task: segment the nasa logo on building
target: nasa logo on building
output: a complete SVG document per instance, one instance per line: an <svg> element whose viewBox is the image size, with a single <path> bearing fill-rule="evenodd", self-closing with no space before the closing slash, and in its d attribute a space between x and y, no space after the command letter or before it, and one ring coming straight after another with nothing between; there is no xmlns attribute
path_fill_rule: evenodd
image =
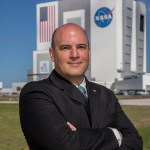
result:
<svg viewBox="0 0 150 150"><path fill-rule="evenodd" d="M94 20L96 25L101 28L105 28L106 27L112 22L113 16L112 11L113 13L114 7L112 10L106 7L101 7L103 8L98 9L96 13L95 12Z"/></svg>

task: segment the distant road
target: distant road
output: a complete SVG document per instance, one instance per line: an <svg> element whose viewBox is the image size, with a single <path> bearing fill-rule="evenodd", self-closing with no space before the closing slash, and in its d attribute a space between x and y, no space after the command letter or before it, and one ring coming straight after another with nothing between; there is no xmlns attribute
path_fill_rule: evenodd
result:
<svg viewBox="0 0 150 150"><path fill-rule="evenodd" d="M132 99L134 100L130 99L127 99L119 100L119 103L122 105L129 105L142 106L150 106L150 98L145 98L147 99Z"/></svg>
<svg viewBox="0 0 150 150"><path fill-rule="evenodd" d="M143 106L150 106L150 98L146 98L148 99L127 99L119 100L119 103L122 105L128 105ZM17 104L20 102L18 101L0 101L0 104Z"/></svg>
<svg viewBox="0 0 150 150"><path fill-rule="evenodd" d="M18 104L20 102L18 101L0 101L0 104Z"/></svg>

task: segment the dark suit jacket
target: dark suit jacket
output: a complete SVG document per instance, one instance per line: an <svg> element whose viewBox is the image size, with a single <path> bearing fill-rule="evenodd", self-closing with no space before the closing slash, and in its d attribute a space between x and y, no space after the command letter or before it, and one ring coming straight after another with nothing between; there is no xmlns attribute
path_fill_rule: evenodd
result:
<svg viewBox="0 0 150 150"><path fill-rule="evenodd" d="M106 88L100 85L90 82L86 80L87 85L88 97L90 108L90 113L88 110L85 106L86 106L86 99L78 89L71 83L63 78L54 71L53 71L49 77L41 81L31 82L26 85L22 90L20 96L20 118L22 129L28 144L31 150L118 150L142 150L142 140L138 133L132 124L122 110L116 98L112 92ZM119 147L115 136L111 129L107 127L113 127L117 129L122 133L123 137L123 141L121 146ZM68 121L73 124L78 130L73 133L66 123Z"/></svg>

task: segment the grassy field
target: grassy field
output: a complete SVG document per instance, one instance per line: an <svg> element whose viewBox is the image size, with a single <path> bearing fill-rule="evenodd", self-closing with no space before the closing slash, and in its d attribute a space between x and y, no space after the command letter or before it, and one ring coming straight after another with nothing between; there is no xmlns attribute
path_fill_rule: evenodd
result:
<svg viewBox="0 0 150 150"><path fill-rule="evenodd" d="M0 150L28 150L28 148L24 139L21 129L19 119L18 104L0 104Z"/></svg>
<svg viewBox="0 0 150 150"><path fill-rule="evenodd" d="M0 104L0 150L28 150L28 147L26 143L20 127L19 117L18 112L18 104ZM150 111L150 107L138 106L124 106L123 108L128 116L132 121L138 130L140 134L143 138L144 142L144 150L150 150L150 116L149 118Z"/></svg>
<svg viewBox="0 0 150 150"><path fill-rule="evenodd" d="M142 136L144 144L144 150L150 150L150 106L123 106L123 109L132 122L138 130L140 135Z"/></svg>

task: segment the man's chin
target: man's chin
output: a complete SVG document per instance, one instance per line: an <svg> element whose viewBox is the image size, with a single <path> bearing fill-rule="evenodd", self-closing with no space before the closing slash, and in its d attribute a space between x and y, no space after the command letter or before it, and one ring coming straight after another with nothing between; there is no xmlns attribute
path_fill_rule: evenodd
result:
<svg viewBox="0 0 150 150"><path fill-rule="evenodd" d="M83 73L79 72L72 72L68 74L70 77L74 77L75 78L84 76L84 73L82 72Z"/></svg>

